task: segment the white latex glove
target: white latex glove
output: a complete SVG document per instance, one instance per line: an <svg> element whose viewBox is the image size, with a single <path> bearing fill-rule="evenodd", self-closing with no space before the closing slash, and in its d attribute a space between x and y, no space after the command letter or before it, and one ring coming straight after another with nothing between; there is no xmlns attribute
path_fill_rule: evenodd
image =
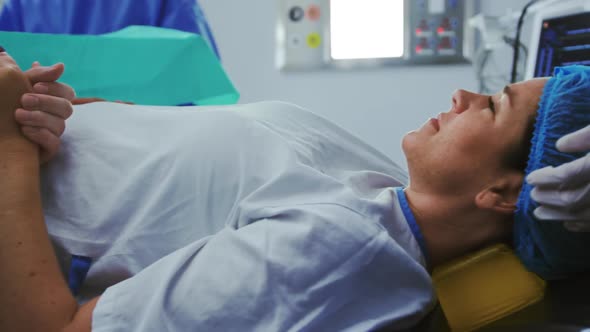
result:
<svg viewBox="0 0 590 332"><path fill-rule="evenodd" d="M590 231L590 153L585 156L571 162L555 167L550 166L535 171L525 178L527 182L535 187L531 192L531 198L540 204L535 210L534 214L538 219L553 220L563 220L566 228L571 231ZM590 125L573 133L564 136L557 141L556 146L559 151L566 152L585 152L590 151Z"/></svg>

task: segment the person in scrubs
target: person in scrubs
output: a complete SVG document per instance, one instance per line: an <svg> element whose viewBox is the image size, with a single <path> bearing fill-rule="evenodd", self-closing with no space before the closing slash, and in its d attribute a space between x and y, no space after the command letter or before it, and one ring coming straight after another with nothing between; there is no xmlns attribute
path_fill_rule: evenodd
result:
<svg viewBox="0 0 590 332"><path fill-rule="evenodd" d="M209 25L203 13L199 4L196 0L102 0L98 1L92 0L5 0L0 15L0 30L39 33L70 34L103 34L119 30L131 25L143 25L168 28L199 34L208 42L215 54L219 57L219 52Z"/></svg>
<svg viewBox="0 0 590 332"><path fill-rule="evenodd" d="M402 330L416 325L436 303L429 271L444 262L491 243L508 240L517 197L521 187L537 105L546 79L537 79L514 84L495 95L482 95L460 90L453 95L453 107L404 137L402 144L408 163L409 175L388 158L337 125L294 105L277 102L186 108L140 106L101 102L78 106L61 138L63 146L53 160L40 170L36 146L23 137L10 117L22 94L28 92L28 79L16 69L8 54L0 58L0 88L6 92L1 101L0 154L5 157L0 172L0 212L0 237L0 330L135 331L369 331L387 326ZM76 299L63 279L73 254L93 258Z"/></svg>

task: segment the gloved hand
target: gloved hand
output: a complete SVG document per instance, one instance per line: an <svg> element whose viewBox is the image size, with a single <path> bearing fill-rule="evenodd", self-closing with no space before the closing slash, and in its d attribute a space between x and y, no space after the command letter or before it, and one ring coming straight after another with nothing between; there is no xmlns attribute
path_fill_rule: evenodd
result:
<svg viewBox="0 0 590 332"><path fill-rule="evenodd" d="M563 164L557 167L547 167L534 171L526 178L527 182L535 187L531 192L531 198L541 205L534 210L534 214L538 219L553 220L563 220L566 228L571 231L590 231L590 153L585 156L571 162ZM582 129L564 136L557 141L556 145L558 150L564 152L585 152L590 151L590 125Z"/></svg>

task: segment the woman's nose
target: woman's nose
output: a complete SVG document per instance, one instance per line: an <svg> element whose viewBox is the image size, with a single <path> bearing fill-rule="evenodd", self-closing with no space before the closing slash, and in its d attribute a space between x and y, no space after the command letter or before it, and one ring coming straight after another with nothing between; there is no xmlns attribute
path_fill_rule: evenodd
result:
<svg viewBox="0 0 590 332"><path fill-rule="evenodd" d="M468 92L464 90L460 89L461 90L456 90L452 95L452 111L458 114L460 114L466 110L467 108L468 110L469 103Z"/></svg>
<svg viewBox="0 0 590 332"><path fill-rule="evenodd" d="M453 106L452 111L458 114L460 114L470 108L478 108L486 103L487 97L483 95L475 93L460 89L455 91L452 96L452 100Z"/></svg>

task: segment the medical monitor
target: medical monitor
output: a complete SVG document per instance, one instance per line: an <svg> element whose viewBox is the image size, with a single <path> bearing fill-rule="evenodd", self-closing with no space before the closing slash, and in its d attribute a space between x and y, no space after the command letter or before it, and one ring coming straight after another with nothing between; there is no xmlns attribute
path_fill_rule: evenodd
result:
<svg viewBox="0 0 590 332"><path fill-rule="evenodd" d="M525 79L537 77L551 76L555 67L578 64L583 65L590 65L590 1L575 0L559 2L553 1L544 8L540 8L535 15L532 37L532 42L529 52Z"/></svg>

